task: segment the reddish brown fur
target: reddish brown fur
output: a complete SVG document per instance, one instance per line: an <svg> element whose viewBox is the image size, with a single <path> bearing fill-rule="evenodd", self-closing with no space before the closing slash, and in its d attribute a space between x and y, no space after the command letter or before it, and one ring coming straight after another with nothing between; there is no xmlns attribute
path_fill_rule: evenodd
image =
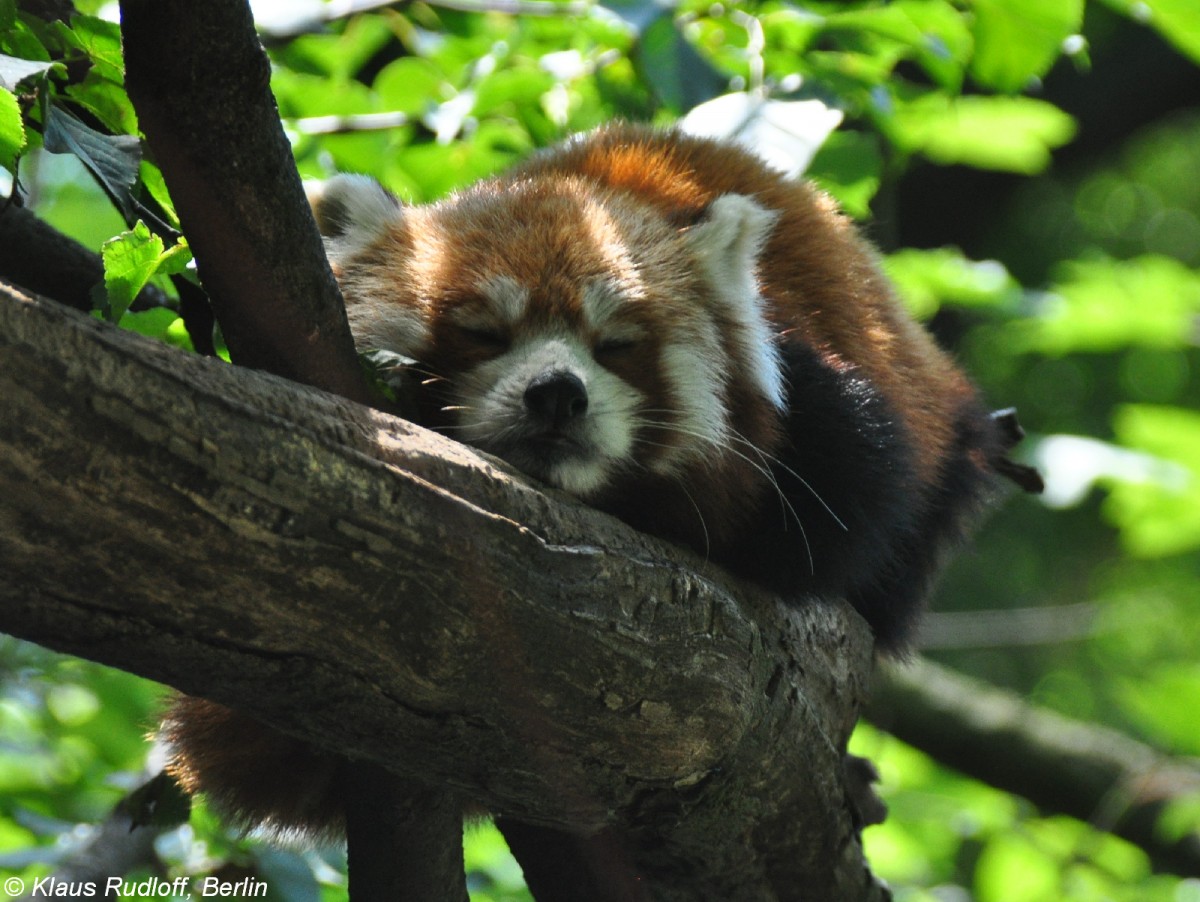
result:
<svg viewBox="0 0 1200 902"><path fill-rule="evenodd" d="M859 506L858 531L837 532L824 512L817 511L832 565L865 570L817 588L848 593L892 648L902 645L941 544L953 537L1002 451L968 381L902 309L878 269L874 254L828 199L805 184L785 179L737 147L638 127L614 126L540 156L443 204L407 210L369 243L333 261L353 318L366 309L387 318L418 309L431 330L417 357L432 374L453 377L496 355L494 350L451 325L459 310L478 301L477 282L502 272L531 291L530 311L510 329L536 329L551 320L592 342L582 324L582 283L613 270L601 233L611 227L637 255L636 267L648 293L646 302L624 306L620 315L644 326L647 337L634 355L615 354L601 365L666 408L672 387L659 358L664 323L687 322L710 291L681 235L702 223L712 203L725 194L746 195L778 215L756 271L772 328L781 346L794 345L819 360L823 402L837 401L840 374L864 379L883 401L868 414L884 422L859 423L854 411L832 423L788 420L736 371L746 362L731 350L731 319L715 305L718 331L734 366L720 390L734 433L746 438L763 460L786 456L805 440L817 446L829 435L853 445L843 472L830 478L835 490L861 495L879 487L887 499ZM709 459L690 464L682 483L637 470L621 475L589 501L655 534L687 543L737 571L803 594L812 587L788 582L804 570L797 537L777 535L783 514L763 473L744 457L715 451ZM214 704L181 698L166 721L164 733L179 751L171 767L187 789L211 791L223 809L245 820L323 828L337 821L337 762ZM687 439L667 423L647 430L643 464ZM451 420L432 391L423 412L427 425L451 429ZM805 461L838 460L841 449L834 445ZM812 497L792 485L796 506L814 506ZM777 567L776 580L753 570ZM806 385L791 384L793 404ZM803 360L789 379L804 378Z"/></svg>
<svg viewBox="0 0 1200 902"><path fill-rule="evenodd" d="M974 389L928 334L907 315L878 269L874 253L832 201L807 183L784 178L736 146L636 127L618 126L600 130L587 140L536 158L505 175L506 182L554 174L583 174L602 183L622 187L658 207L671 222L694 222L715 198L728 193L748 194L781 216L759 261L762 288L781 333L795 328L833 360L860 367L922 441L917 450L918 472L923 481L933 482L952 440L954 419L965 400L974 397Z"/></svg>

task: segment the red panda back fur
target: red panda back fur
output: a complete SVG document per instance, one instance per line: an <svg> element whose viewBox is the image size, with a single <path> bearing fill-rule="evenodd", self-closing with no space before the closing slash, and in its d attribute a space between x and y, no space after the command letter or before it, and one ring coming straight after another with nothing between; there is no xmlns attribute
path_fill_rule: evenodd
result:
<svg viewBox="0 0 1200 902"><path fill-rule="evenodd" d="M646 531L690 546L713 561L796 600L814 592L848 597L873 627L881 650L903 649L944 548L958 538L1012 441L984 410L971 383L900 306L868 246L824 194L774 172L753 155L731 144L619 124L569 142L435 205L405 208L363 180L343 180L314 202L360 350L389 350L414 358L434 379L418 398L424 423L489 451ZM187 789L208 791L222 809L247 822L322 828L335 821L339 764L209 701L180 699L163 724L175 771Z"/></svg>
<svg viewBox="0 0 1200 902"><path fill-rule="evenodd" d="M820 194L808 183L785 178L734 144L618 127L597 132L592 138L536 159L508 175L509 179L579 174L600 183L628 190L660 210L673 222L693 223L718 196L733 193L750 195L781 216L760 258L759 278L781 336L796 331L834 366L859 367L920 439L915 448L919 479L932 484L951 444L956 408L975 391L942 350L900 305L877 265L874 253L828 196Z"/></svg>

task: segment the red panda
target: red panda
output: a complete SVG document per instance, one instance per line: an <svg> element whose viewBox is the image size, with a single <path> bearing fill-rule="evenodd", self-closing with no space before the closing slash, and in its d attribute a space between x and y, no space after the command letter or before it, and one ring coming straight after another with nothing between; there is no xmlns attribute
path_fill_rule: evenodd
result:
<svg viewBox="0 0 1200 902"><path fill-rule="evenodd" d="M870 248L830 200L807 184L779 175L750 153L728 143L617 124L573 140L436 204L404 207L372 180L344 175L327 184L313 201L359 351L388 351L416 361L423 376L416 400L421 421L655 535L686 545L737 575L797 599L812 593L845 596L872 626L880 650L898 652L910 639L920 604L947 546L958 538L998 472L1034 488L1036 478L1004 457L1016 438L1011 417L989 415L972 384L897 301ZM270 755L251 742L255 762L243 759L226 737L253 729L253 722L208 702L182 698L165 722L176 773L188 789L208 789L232 813L278 826L326 819L294 791L269 788ZM274 760L304 754L300 744L281 739ZM330 805L315 778L305 785L319 805ZM321 772L334 781L335 758Z"/></svg>

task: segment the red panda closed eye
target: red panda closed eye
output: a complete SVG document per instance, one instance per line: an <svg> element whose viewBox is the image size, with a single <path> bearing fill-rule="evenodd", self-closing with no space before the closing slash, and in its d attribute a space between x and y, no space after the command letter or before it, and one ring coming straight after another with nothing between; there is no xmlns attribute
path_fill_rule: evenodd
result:
<svg viewBox="0 0 1200 902"><path fill-rule="evenodd" d="M1004 457L1015 438L1012 418L989 416L968 379L904 311L877 266L874 253L826 196L778 174L737 146L675 133L618 124L579 138L436 204L404 208L371 180L346 175L326 184L313 202L359 349L390 351L415 360L429 378L416 398L422 423L491 453L644 531L687 545L735 573L797 600L810 592L845 596L871 624L882 651L898 651L910 638L920 604L947 546L958 539L998 472L1032 486L1037 479ZM166 724L178 771L192 788L216 788L229 808L249 818L301 819L285 804L238 794L227 765L206 767L220 740L218 706L184 699Z"/></svg>

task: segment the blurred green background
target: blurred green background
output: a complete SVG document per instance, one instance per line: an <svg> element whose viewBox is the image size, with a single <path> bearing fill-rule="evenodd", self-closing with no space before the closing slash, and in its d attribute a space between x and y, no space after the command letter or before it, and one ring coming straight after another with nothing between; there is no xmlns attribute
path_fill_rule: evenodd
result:
<svg viewBox="0 0 1200 902"><path fill-rule="evenodd" d="M437 198L572 132L620 117L720 130L740 108L751 141L776 145L786 165L799 166L842 202L886 252L885 265L911 307L960 358L996 406L1015 405L1030 436L1020 453L1047 477L1045 498L1010 497L942 580L923 639L923 655L1072 717L1116 728L1180 759L1200 756L1200 119L1200 7L1192 0L899 0L889 3L424 0L338 17L330 4L315 1L254 4L274 65L273 85L302 175L319 178L338 170L370 172L412 203ZM1089 823L1043 812L1021 799L958 775L877 729L862 725L852 747L878 762L891 817L864 833L870 863L904 902L1034 902L1058 900L1200 901L1200 879L1155 872L1145 852L1107 833L1103 810ZM144 772L160 686L0 636L0 872L32 877L52 871ZM54 68L40 87L116 134L134 125L122 88L114 5L79 0L72 25L51 25L0 0L0 54L25 60L90 59L91 71ZM40 151L39 112L29 80L0 89L0 188L18 171L30 208L95 250L128 227L76 158ZM167 873L204 874L233 866L266 879L279 899L343 899L340 853L282 850L227 833L201 808L158 842L158 858ZM473 900L527 899L519 871L490 825L468 831L466 846ZM120 323L188 344L173 310L125 314ZM1200 830L1200 797L1184 797L1160 824L1166 836ZM142 165L146 191L155 186L153 167Z"/></svg>

